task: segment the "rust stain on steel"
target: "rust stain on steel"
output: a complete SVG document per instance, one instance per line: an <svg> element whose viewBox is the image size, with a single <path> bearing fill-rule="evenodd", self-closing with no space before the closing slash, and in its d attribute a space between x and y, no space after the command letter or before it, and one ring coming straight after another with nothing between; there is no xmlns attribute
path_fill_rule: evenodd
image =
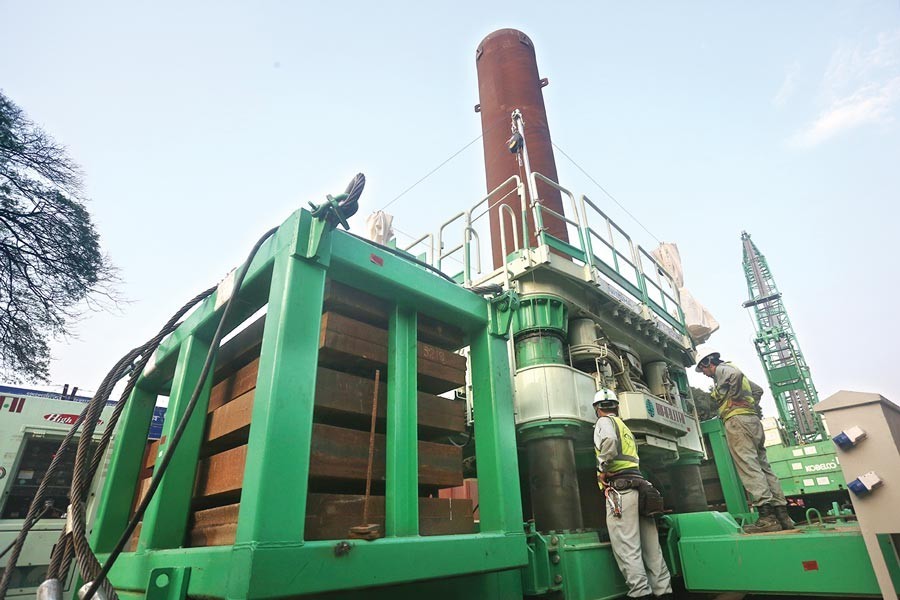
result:
<svg viewBox="0 0 900 600"><path fill-rule="evenodd" d="M510 135L510 113L519 108L524 116L527 146L532 170L554 181L558 179L541 88L547 83L539 77L533 43L523 32L513 29L501 29L490 34L481 42L476 52L479 92L487 186L489 193L513 175L524 176L524 170L520 171L516 156L507 150L506 141ZM501 266L503 261L500 239L500 213L499 204L490 212L491 243L494 269ZM538 181L537 192L544 206L564 215L561 194L556 190ZM544 225L548 233L568 242L566 223L545 213ZM520 201L516 193L502 200L502 204L508 204L517 216L520 246L522 242ZM511 224L506 222L506 247L510 253L515 247ZM527 213L530 244L534 243L535 227L530 209Z"/></svg>

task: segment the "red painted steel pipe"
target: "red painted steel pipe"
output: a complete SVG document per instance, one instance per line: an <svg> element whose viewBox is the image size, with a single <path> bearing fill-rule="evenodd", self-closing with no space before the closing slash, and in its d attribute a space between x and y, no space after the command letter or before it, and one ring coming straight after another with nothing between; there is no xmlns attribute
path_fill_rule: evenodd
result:
<svg viewBox="0 0 900 600"><path fill-rule="evenodd" d="M475 52L479 86L480 111L482 122L485 166L488 193L510 177L517 174L524 178L524 169L520 169L516 156L507 149L506 142L510 135L510 113L517 108L522 112L525 124L525 135L532 170L554 181L558 179L541 88L547 83L539 78L533 42L524 33L514 29L501 29L486 36ZM494 269L503 264L500 236L499 202L490 212L491 243ZM560 192L538 181L537 195L544 206L560 214L564 213ZM566 224L559 219L545 214L544 225L548 233L568 242ZM521 215L520 201L516 194L512 194L501 202L511 206L515 215ZM535 244L535 226L530 209L527 213L530 246ZM506 222L506 246L510 253L515 247L511 224ZM522 243L521 218L517 222L520 244Z"/></svg>

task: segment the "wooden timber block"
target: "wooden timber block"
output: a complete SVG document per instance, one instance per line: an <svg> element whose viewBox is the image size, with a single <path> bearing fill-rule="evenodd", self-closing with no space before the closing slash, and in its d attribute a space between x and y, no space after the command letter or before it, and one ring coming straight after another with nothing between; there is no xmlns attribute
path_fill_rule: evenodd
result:
<svg viewBox="0 0 900 600"><path fill-rule="evenodd" d="M319 366L331 367L344 371L369 376L377 369L384 371L387 363L387 331L343 316L329 311L323 315L320 336ZM436 394L442 393L465 385L466 359L458 354L419 342L417 346L418 368L418 389Z"/></svg>
<svg viewBox="0 0 900 600"><path fill-rule="evenodd" d="M308 495L305 540L348 539L349 528L362 523L365 496L358 495L319 494L312 493ZM419 498L420 536L475 533L471 499ZM234 544L240 503L230 505L195 511L189 524L188 545L192 547L227 545ZM370 496L368 521L384 526L385 520L384 512L385 500L383 496Z"/></svg>
<svg viewBox="0 0 900 600"><path fill-rule="evenodd" d="M215 385L227 377L236 370L258 357L260 353L265 322L265 314L262 314L243 328L224 344L220 348L217 354L213 380Z"/></svg>
<svg viewBox="0 0 900 600"><path fill-rule="evenodd" d="M374 381L369 379L320 367L317 372L315 407L317 421L327 418L346 417L367 428L370 426ZM434 432L462 433L466 428L466 408L464 402L444 398L420 391L418 395L418 407L417 414L419 426ZM379 384L377 419L382 420L386 418L387 396L387 384L383 382Z"/></svg>
<svg viewBox="0 0 900 600"><path fill-rule="evenodd" d="M310 476L337 479L365 480L368 462L369 432L341 428L314 423L310 467ZM418 467L419 485L431 485L441 487L454 487L462 484L462 450L457 446L418 441ZM384 435L375 434L372 479L381 482L385 477L385 447L386 439Z"/></svg>
<svg viewBox="0 0 900 600"><path fill-rule="evenodd" d="M246 443L248 439L252 415L252 411L255 394L255 389L251 389L216 409L208 415L203 447L201 449L201 456L205 456Z"/></svg>
<svg viewBox="0 0 900 600"><path fill-rule="evenodd" d="M146 446L139 478L146 478L152 476L152 470L155 464L156 458L161 440L153 440L148 442Z"/></svg>
<svg viewBox="0 0 900 600"><path fill-rule="evenodd" d="M320 367L317 373L316 410L331 414L342 414L358 417L359 423L368 427L370 422L373 381ZM208 456L246 443L249 434L255 390L250 389L212 411L207 418L204 446L200 456ZM419 392L418 417L420 425L432 431L456 433L465 431L465 403ZM150 443L144 458L141 477L149 477L155 464L159 444L158 440ZM378 416L382 421L386 415L386 384L380 386Z"/></svg>
<svg viewBox="0 0 900 600"><path fill-rule="evenodd" d="M309 494L307 505L305 540L347 539L350 528L363 524L365 495ZM472 513L472 500L466 499L418 498L420 535L446 535L466 533L473 533L475 529ZM385 498L381 496L370 496L367 522L385 527Z"/></svg>
<svg viewBox="0 0 900 600"><path fill-rule="evenodd" d="M335 312L387 330L391 303L387 301L342 283L329 279L325 283L323 307L325 312ZM422 342L453 351L460 349L465 345L464 333L460 329L420 314L417 319L417 336Z"/></svg>
<svg viewBox="0 0 900 600"><path fill-rule="evenodd" d="M317 370L316 410L326 414L371 415L373 380L321 367ZM217 422L222 422L225 414L230 418L239 411L247 411L248 419L244 425L248 424L258 370L259 362L258 358L241 368L213 387L211 392L208 411L213 414L209 427L209 440L216 439L221 429ZM421 426L437 431L456 432L465 432L465 404L421 391L418 394L418 419ZM382 383L379 392L379 417L385 417L387 383ZM242 408L232 407L220 415L220 410L239 400ZM144 466L153 466L151 462Z"/></svg>
<svg viewBox="0 0 900 600"><path fill-rule="evenodd" d="M369 439L369 432L341 428L320 424L313 424L309 477L344 480L365 480L367 474ZM240 493L246 459L247 445L243 445L210 456L199 461L194 497L198 502L209 504L223 497L233 497ZM455 446L419 441L419 484L443 487L454 487L462 484L461 449ZM385 435L376 434L372 478L377 481L383 481L385 476Z"/></svg>
<svg viewBox="0 0 900 600"><path fill-rule="evenodd" d="M232 400L254 389L255 389L258 372L258 358L245 365L233 372L211 388L207 412L212 412L218 408L226 404Z"/></svg>
<svg viewBox="0 0 900 600"><path fill-rule="evenodd" d="M125 546L124 552L134 552L136 549L142 527L142 521L137 524L131 536Z"/></svg>
<svg viewBox="0 0 900 600"><path fill-rule="evenodd" d="M192 516L188 526L188 546L195 547L229 545L234 543L240 504L235 503L224 506L195 511Z"/></svg>
<svg viewBox="0 0 900 600"><path fill-rule="evenodd" d="M138 505L143 499L149 489L152 477L139 478L132 503L131 514L135 513Z"/></svg>

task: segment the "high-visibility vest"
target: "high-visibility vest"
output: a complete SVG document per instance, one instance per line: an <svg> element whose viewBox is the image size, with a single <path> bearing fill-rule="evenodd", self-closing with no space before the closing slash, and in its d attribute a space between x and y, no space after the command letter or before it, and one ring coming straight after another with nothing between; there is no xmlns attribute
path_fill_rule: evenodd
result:
<svg viewBox="0 0 900 600"><path fill-rule="evenodd" d="M614 424L617 433L616 448L617 454L611 461L606 462L606 474L613 474L628 469L638 469L639 465L639 461L636 442L634 436L622 419L616 416L607 416ZM595 454L599 457L599 449L595 448Z"/></svg>
<svg viewBox="0 0 900 600"><path fill-rule="evenodd" d="M741 372L741 399L737 400L727 399L717 388L712 391L711 395L718 405L718 413L723 422L733 416L748 414L753 415L757 415L756 406L756 400L753 395L750 380ZM740 371L733 363L727 362L726 364Z"/></svg>

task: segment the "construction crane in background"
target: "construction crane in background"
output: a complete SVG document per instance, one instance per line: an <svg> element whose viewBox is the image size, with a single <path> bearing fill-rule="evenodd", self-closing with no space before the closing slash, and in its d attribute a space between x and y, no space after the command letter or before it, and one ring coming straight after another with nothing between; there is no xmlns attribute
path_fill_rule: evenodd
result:
<svg viewBox="0 0 900 600"><path fill-rule="evenodd" d="M758 249L747 232L742 232L743 264L750 299L742 304L746 308L752 308L756 318L756 336L754 341L757 352L765 371L784 429L790 434L791 444L801 444L824 439L825 432L819 415L811 409L819 400L812 380L809 367L804 358L777 286L764 256Z"/></svg>

